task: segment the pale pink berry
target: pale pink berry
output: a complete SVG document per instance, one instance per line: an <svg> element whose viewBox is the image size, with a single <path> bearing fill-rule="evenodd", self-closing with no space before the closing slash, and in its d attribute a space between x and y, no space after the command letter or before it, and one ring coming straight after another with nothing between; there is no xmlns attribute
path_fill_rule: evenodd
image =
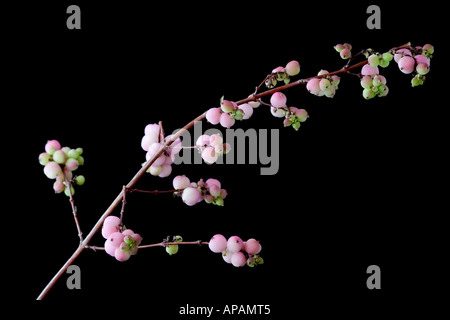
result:
<svg viewBox="0 0 450 320"><path fill-rule="evenodd" d="M378 67L373 67L368 64L367 64L362 67L361 73L363 76L368 75L375 75L379 74L379 70Z"/></svg>
<svg viewBox="0 0 450 320"><path fill-rule="evenodd" d="M62 182L58 181L55 181L53 185L53 190L54 188L55 193L60 193L64 191L65 190L65 186Z"/></svg>
<svg viewBox="0 0 450 320"><path fill-rule="evenodd" d="M239 106L239 108L243 111L244 115L243 118L244 120L248 119L252 116L253 112L253 108L250 104L246 103Z"/></svg>
<svg viewBox="0 0 450 320"><path fill-rule="evenodd" d="M348 48L344 48L344 49L340 51L340 57L343 59L349 59L351 56L351 52Z"/></svg>
<svg viewBox="0 0 450 320"><path fill-rule="evenodd" d="M243 242L241 238L237 236L233 236L229 238L227 242L227 250L231 252L237 252L241 250L243 246Z"/></svg>
<svg viewBox="0 0 450 320"><path fill-rule="evenodd" d="M189 178L184 175L178 175L180 176L176 176L173 180L173 185L174 189L180 190L189 187L190 183L190 182Z"/></svg>
<svg viewBox="0 0 450 320"><path fill-rule="evenodd" d="M119 225L109 224L103 224L101 233L104 238L107 239L109 238L111 234L119 231Z"/></svg>
<svg viewBox="0 0 450 320"><path fill-rule="evenodd" d="M51 161L44 166L44 174L50 179L55 179L58 175L62 173L62 170L58 163Z"/></svg>
<svg viewBox="0 0 450 320"><path fill-rule="evenodd" d="M125 251L121 249L125 246L125 243L123 243L123 246L115 249L114 255L117 260L122 262L127 260L129 259L131 255L130 251Z"/></svg>
<svg viewBox="0 0 450 320"><path fill-rule="evenodd" d="M158 143L153 143L153 144L149 146L148 151L146 155L146 160L149 161L155 154L159 152L162 146L161 144L157 142ZM152 165L157 166L161 166L164 164L165 160L164 154L162 154L158 156L158 157L153 163Z"/></svg>
<svg viewBox="0 0 450 320"><path fill-rule="evenodd" d="M277 108L281 108L285 106L286 106L287 98L284 94L280 92L275 92L271 97L270 102L273 107Z"/></svg>
<svg viewBox="0 0 450 320"><path fill-rule="evenodd" d="M220 120L221 113L221 108L212 108L208 110L206 114L206 120L212 124L215 125L219 124Z"/></svg>
<svg viewBox="0 0 450 320"><path fill-rule="evenodd" d="M222 254L222 256L225 262L230 263L231 263L232 255L233 257L234 253L227 250L225 250Z"/></svg>
<svg viewBox="0 0 450 320"><path fill-rule="evenodd" d="M223 143L223 139L221 135L217 134L212 134L214 135L211 135L209 140L209 144L214 147L218 145L222 145Z"/></svg>
<svg viewBox="0 0 450 320"><path fill-rule="evenodd" d="M259 242L253 238L246 241L243 249L249 254L251 255L258 254L261 250L261 246Z"/></svg>
<svg viewBox="0 0 450 320"><path fill-rule="evenodd" d="M320 91L321 91L320 86L320 79L316 78L310 79L307 83L306 87L309 92L315 95L319 95Z"/></svg>
<svg viewBox="0 0 450 320"><path fill-rule="evenodd" d="M210 146L208 147L207 147L202 151L201 155L204 161L208 164L212 164L216 162L218 158L219 154L215 152L215 148L214 148Z"/></svg>
<svg viewBox="0 0 450 320"><path fill-rule="evenodd" d="M196 142L196 146L201 147L208 146L210 143L210 136L208 135L200 135Z"/></svg>
<svg viewBox="0 0 450 320"><path fill-rule="evenodd" d="M220 234L216 234L210 240L208 245L211 251L217 253L223 252L227 247L227 240L224 236Z"/></svg>
<svg viewBox="0 0 450 320"><path fill-rule="evenodd" d="M245 265L247 261L247 259L244 253L239 251L234 253L231 258L231 264L236 267L241 267Z"/></svg>
<svg viewBox="0 0 450 320"><path fill-rule="evenodd" d="M79 165L79 163L76 159L70 158L66 160L65 167L65 168L71 171L73 171L77 169Z"/></svg>
<svg viewBox="0 0 450 320"><path fill-rule="evenodd" d="M161 166L161 171L158 176L161 178L167 177L171 174L172 170L172 166L170 165L165 164Z"/></svg>
<svg viewBox="0 0 450 320"><path fill-rule="evenodd" d="M289 76L294 76L300 73L300 65L298 61L294 60L288 63L285 68L286 71Z"/></svg>
<svg viewBox="0 0 450 320"><path fill-rule="evenodd" d="M195 205L198 201L200 198L200 193L197 188L192 187L188 187L183 190L182 197L183 202L184 202L189 206Z"/></svg>
<svg viewBox="0 0 450 320"><path fill-rule="evenodd" d="M122 242L124 237L122 233L120 232L115 232L111 234L105 242L105 250L109 255L114 256L115 250L116 248L120 248L119 247Z"/></svg>
<svg viewBox="0 0 450 320"><path fill-rule="evenodd" d="M220 117L220 123L223 127L228 128L229 128L234 125L235 121L236 120L229 115L231 114L226 113L222 113Z"/></svg>
<svg viewBox="0 0 450 320"><path fill-rule="evenodd" d="M210 179L207 179L205 183L206 183L207 187L209 187L209 189L212 185L216 185L219 188L221 188L221 184L219 180L212 178L208 178Z"/></svg>

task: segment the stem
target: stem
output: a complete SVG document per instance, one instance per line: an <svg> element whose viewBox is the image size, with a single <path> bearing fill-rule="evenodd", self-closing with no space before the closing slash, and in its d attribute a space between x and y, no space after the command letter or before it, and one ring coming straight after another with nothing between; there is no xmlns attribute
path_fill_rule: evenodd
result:
<svg viewBox="0 0 450 320"><path fill-rule="evenodd" d="M125 209L126 201L126 193L127 191L126 186L123 186L122 195L122 207L120 213L120 223L121 227L123 223L123 214Z"/></svg>
<svg viewBox="0 0 450 320"><path fill-rule="evenodd" d="M80 240L80 246L83 241L82 233L81 230L77 216L77 211L73 197L71 189L72 187L71 183L67 178L65 174L64 175L66 185L69 191L69 201L71 205L72 209L72 211L75 222Z"/></svg>
<svg viewBox="0 0 450 320"><path fill-rule="evenodd" d="M149 191L151 190L132 189L127 189L127 192L132 193L139 193L156 194L154 195L158 194L171 193L182 191L182 189L165 190L163 191L155 190Z"/></svg>
<svg viewBox="0 0 450 320"><path fill-rule="evenodd" d="M125 191L125 188L129 189L133 187L146 172L158 157L178 138L193 127L197 123L205 119L206 115L206 111L191 121L164 143L162 148L151 157L141 168L117 196L103 214L77 249L50 281L38 297L37 300L42 300L56 282L71 264L80 254L84 249L89 248L89 243L94 236L101 227L104 221L115 209L123 199ZM254 101L263 97L298 85L305 84L310 80L314 78L320 78L348 72L353 69L360 67L368 63L369 61L365 60L351 66L345 66L339 70L326 74L298 80L282 86L274 88L258 94L253 94L248 98L235 102L239 105L250 101ZM409 48L412 43L408 43L391 49L390 52L403 48ZM162 128L161 122L159 127ZM150 246L157 246L158 244Z"/></svg>
<svg viewBox="0 0 450 320"><path fill-rule="evenodd" d="M198 240L199 241L181 242L167 242L165 241L157 243L145 245L141 245L136 248L140 249L150 248L157 247L166 247L170 245L198 245L200 246L209 244L209 242ZM105 250L105 248L104 247L92 246L87 246L84 248L89 249L91 249L95 251L98 250Z"/></svg>

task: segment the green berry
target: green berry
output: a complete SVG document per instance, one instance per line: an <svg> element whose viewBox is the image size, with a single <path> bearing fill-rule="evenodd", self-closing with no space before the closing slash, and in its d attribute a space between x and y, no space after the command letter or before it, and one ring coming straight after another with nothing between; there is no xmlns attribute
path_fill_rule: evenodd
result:
<svg viewBox="0 0 450 320"><path fill-rule="evenodd" d="M56 163L61 164L65 163L67 158L65 153L61 150L56 150L53 155L53 159Z"/></svg>
<svg viewBox="0 0 450 320"><path fill-rule="evenodd" d="M80 175L76 177L75 180L75 181L77 185L83 185L85 182L85 177L82 175Z"/></svg>
<svg viewBox="0 0 450 320"><path fill-rule="evenodd" d="M366 100L371 99L374 97L375 97L376 93L370 88L365 88L363 91L363 96Z"/></svg>
<svg viewBox="0 0 450 320"><path fill-rule="evenodd" d="M377 67L379 64L379 58L377 54L372 54L368 59L368 63L373 67Z"/></svg>
<svg viewBox="0 0 450 320"><path fill-rule="evenodd" d="M176 254L178 251L178 245L168 245L166 248L166 252L170 255Z"/></svg>
<svg viewBox="0 0 450 320"><path fill-rule="evenodd" d="M47 153L44 152L39 155L39 163L44 166L48 163L50 162L51 156Z"/></svg>
<svg viewBox="0 0 450 320"><path fill-rule="evenodd" d="M390 52L386 52L382 54L382 58L383 60L388 62L392 61L393 57L393 56Z"/></svg>

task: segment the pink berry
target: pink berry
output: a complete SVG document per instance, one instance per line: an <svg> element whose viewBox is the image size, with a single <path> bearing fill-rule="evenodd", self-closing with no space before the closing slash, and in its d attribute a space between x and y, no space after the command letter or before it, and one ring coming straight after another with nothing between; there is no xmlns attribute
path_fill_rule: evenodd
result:
<svg viewBox="0 0 450 320"><path fill-rule="evenodd" d="M344 48L344 49L340 51L340 57L343 59L349 59L351 56L351 52L348 48Z"/></svg>
<svg viewBox="0 0 450 320"><path fill-rule="evenodd" d="M122 262L128 260L130 258L131 254L129 251L125 251L120 247L115 249L114 255L117 260Z"/></svg>
<svg viewBox="0 0 450 320"><path fill-rule="evenodd" d="M220 234L217 234L213 236L209 242L208 246L212 252L219 253L225 251L227 247L227 240L224 236Z"/></svg>
<svg viewBox="0 0 450 320"><path fill-rule="evenodd" d="M123 240L124 236L121 232L115 232L111 234L105 242L105 250L109 255L114 256L114 252L117 247L118 249Z"/></svg>
<svg viewBox="0 0 450 320"><path fill-rule="evenodd" d="M243 111L244 115L243 118L244 120L248 119L252 116L253 112L253 108L250 104L246 103L239 106L239 108Z"/></svg>
<svg viewBox="0 0 450 320"><path fill-rule="evenodd" d="M76 159L70 158L66 160L65 167L65 168L71 171L73 171L77 169L79 165L79 163Z"/></svg>
<svg viewBox="0 0 450 320"><path fill-rule="evenodd" d="M215 125L219 124L221 115L221 108L212 108L208 110L206 114L206 120L212 124Z"/></svg>
<svg viewBox="0 0 450 320"><path fill-rule="evenodd" d="M277 108L281 108L285 106L286 106L287 98L284 94L280 92L275 92L271 97L270 102L273 107Z"/></svg>
<svg viewBox="0 0 450 320"><path fill-rule="evenodd" d="M429 68L430 64L430 61L426 56L422 55L417 55L414 57L417 63L418 64L422 63L427 65Z"/></svg>
<svg viewBox="0 0 450 320"><path fill-rule="evenodd" d="M54 188L55 193L60 193L64 191L65 190L65 186L62 182L58 181L55 181L53 185L53 190Z"/></svg>
<svg viewBox="0 0 450 320"><path fill-rule="evenodd" d="M161 166L161 171L158 176L161 178L167 177L171 174L172 170L172 166L170 165L165 164Z"/></svg>
<svg viewBox="0 0 450 320"><path fill-rule="evenodd" d="M146 160L148 161L160 150L162 146L161 144L157 142L158 143L153 143L153 144L149 146L148 151L146 155ZM161 154L153 163L152 165L157 166L161 166L164 164L165 160L164 154Z"/></svg>
<svg viewBox="0 0 450 320"><path fill-rule="evenodd" d="M294 61L291 61L287 64L285 69L288 75L290 76L294 76L300 73L300 65L298 61L292 60Z"/></svg>
<svg viewBox="0 0 450 320"><path fill-rule="evenodd" d="M374 75L379 74L379 70L378 67L373 67L367 64L365 65L364 65L361 71L361 73L363 76L368 75Z"/></svg>
<svg viewBox="0 0 450 320"><path fill-rule="evenodd" d="M200 193L197 188L191 187L187 187L189 188L184 189L182 195L182 200L189 206L195 205L199 200L200 198Z"/></svg>
<svg viewBox="0 0 450 320"><path fill-rule="evenodd" d="M50 179L55 179L58 175L62 173L62 170L58 163L51 161L44 166L44 174Z"/></svg>
<svg viewBox="0 0 450 320"><path fill-rule="evenodd" d="M60 150L61 148L61 144L56 140L48 140L45 146L45 150L48 154L53 155L53 154L56 150Z"/></svg>
<svg viewBox="0 0 450 320"><path fill-rule="evenodd" d="M256 240L252 238L253 239L250 239L245 242L244 249L247 253L251 255L258 254L261 250L261 246L259 242L259 241Z"/></svg>
<svg viewBox="0 0 450 320"><path fill-rule="evenodd" d="M227 250L231 252L237 252L241 250L243 246L243 242L241 238L237 236L233 236L229 238L227 242Z"/></svg>
<svg viewBox="0 0 450 320"><path fill-rule="evenodd" d="M213 147L217 146L218 145L222 145L223 143L223 139L221 135L217 134L214 134L210 136L209 144Z"/></svg>
<svg viewBox="0 0 450 320"><path fill-rule="evenodd" d="M229 115L231 114L226 113L222 113L220 117L220 123L223 127L228 128L229 128L234 125L235 121L236 120Z"/></svg>
<svg viewBox="0 0 450 320"><path fill-rule="evenodd" d="M111 236L110 235L114 233L119 231L119 225L109 224L105 224L102 226L102 230L101 233L104 238L107 239Z"/></svg>
<svg viewBox="0 0 450 320"><path fill-rule="evenodd" d="M415 67L415 59L409 56L404 56L398 61L398 65L401 71L406 74L409 74L413 72Z"/></svg>
<svg viewBox="0 0 450 320"><path fill-rule="evenodd" d="M159 135L147 134L146 136L145 134L141 141L141 146L144 151L148 151L149 146L155 143L159 142Z"/></svg>
<svg viewBox="0 0 450 320"><path fill-rule="evenodd" d="M221 184L219 180L212 178L208 178L210 179L207 179L205 183L206 183L207 187L209 187L209 189L212 185L216 185L219 188L221 188Z"/></svg>
<svg viewBox="0 0 450 320"><path fill-rule="evenodd" d="M210 146L208 147L207 147L202 151L201 155L204 161L208 164L212 164L216 162L219 156L219 154L215 152L215 148L214 148Z"/></svg>
<svg viewBox="0 0 450 320"><path fill-rule="evenodd" d="M231 263L232 255L233 257L234 253L227 250L225 250L222 254L222 256L225 262L230 263Z"/></svg>
<svg viewBox="0 0 450 320"><path fill-rule="evenodd" d="M309 80L306 86L307 90L311 93L315 95L319 95L320 91L321 91L320 86L320 79L316 78L312 78L314 79Z"/></svg>
<svg viewBox="0 0 450 320"><path fill-rule="evenodd" d="M179 190L187 188L190 184L190 180L184 175L178 175L180 176L176 176L173 180L173 185L174 189L178 189Z"/></svg>
<svg viewBox="0 0 450 320"><path fill-rule="evenodd" d="M236 267L241 267L245 265L247 261L247 259L244 253L239 251L234 253L231 258L231 263Z"/></svg>
<svg viewBox="0 0 450 320"><path fill-rule="evenodd" d="M200 135L196 142L196 146L201 147L208 146L210 143L210 136L208 135Z"/></svg>

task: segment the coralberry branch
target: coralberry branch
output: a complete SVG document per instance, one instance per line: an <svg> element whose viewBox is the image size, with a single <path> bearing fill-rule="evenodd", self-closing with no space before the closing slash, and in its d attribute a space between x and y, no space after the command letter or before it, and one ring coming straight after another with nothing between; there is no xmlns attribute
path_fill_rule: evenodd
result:
<svg viewBox="0 0 450 320"><path fill-rule="evenodd" d="M307 91L314 95L332 98L337 94L342 75L347 74L359 77L364 99L387 96L389 91L386 78L380 74L379 68L387 68L393 60L402 73L412 75L411 83L413 87L423 84L430 70L430 64L434 51L433 45L413 46L409 43L393 48L382 53L371 49L362 50L352 56L352 45L346 44L337 44L334 48L347 63L340 69L332 72L321 69L316 76L290 81L301 72L300 63L294 60L273 69L247 98L237 101L233 101L221 98L218 106L207 110L191 121L175 134L165 136L161 122L146 125L140 145L145 152L146 161L132 179L123 188L86 236L82 237L74 198L75 188L85 183L85 176L72 174L84 163L83 149L64 147L56 140L49 140L45 146L45 151L39 155L39 163L44 166L44 174L50 179L54 179L53 189L57 193L64 193L69 199L80 240L80 244L73 254L54 276L38 297L42 299L66 270L81 253L84 249L102 250L120 261L126 261L140 249L156 247L164 247L169 255L177 254L180 245L207 245L212 252L221 253L224 260L237 267L246 265L253 267L263 263L260 253L262 247L258 240L252 239L244 241L238 236L232 236L227 239L222 234L215 234L209 242L199 241L186 241L179 235L154 244L142 245L143 236L124 226L123 219L125 212L127 193L170 194L180 198L188 207L203 202L223 207L228 193L217 179L200 180L193 182L182 174L173 179L173 190L161 191L156 190L152 191L133 189L134 185L147 173L163 178L170 176L175 156L184 147L180 137L197 123L205 119L212 124L230 128L239 121L248 120L260 105L266 105L275 117L284 118L283 123L284 127L291 126L296 130L310 117L305 109L289 105L285 91L293 86L306 85ZM230 150L230 145L218 134L201 136L195 145L206 163L211 164ZM90 245L91 240L100 229L105 241L104 247ZM122 203L120 217L111 216L112 212ZM351 64L357 58L366 58L359 62ZM259 92L264 85L268 90ZM262 100L269 95L269 101Z"/></svg>

